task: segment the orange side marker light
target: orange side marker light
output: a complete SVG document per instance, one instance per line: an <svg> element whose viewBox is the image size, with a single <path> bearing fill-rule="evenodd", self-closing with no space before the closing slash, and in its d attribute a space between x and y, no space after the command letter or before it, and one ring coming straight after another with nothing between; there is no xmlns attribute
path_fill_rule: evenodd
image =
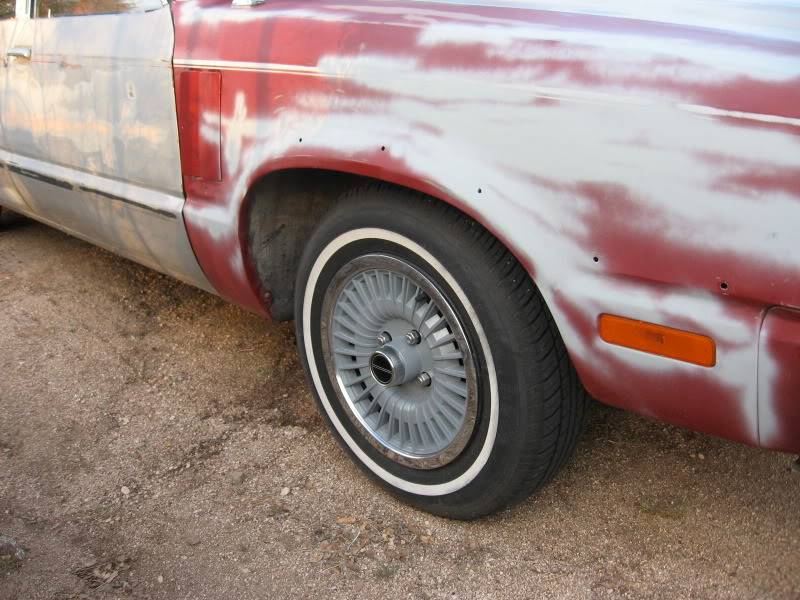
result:
<svg viewBox="0 0 800 600"><path fill-rule="evenodd" d="M600 338L609 343L710 368L716 364L716 350L714 340L708 336L651 323L602 313L598 320Z"/></svg>

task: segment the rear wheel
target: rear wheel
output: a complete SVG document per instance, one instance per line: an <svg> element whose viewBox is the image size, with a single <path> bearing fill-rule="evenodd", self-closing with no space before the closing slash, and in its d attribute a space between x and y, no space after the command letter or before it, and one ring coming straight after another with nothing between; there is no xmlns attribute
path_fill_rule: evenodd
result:
<svg viewBox="0 0 800 600"><path fill-rule="evenodd" d="M356 190L342 199L326 216L310 239L299 268L296 299L296 320L299 348L321 410L342 445L369 475L410 504L440 515L458 518L478 517L520 500L548 481L573 451L581 426L586 399L548 310L531 279L509 252L485 229L456 210L419 195L377 185Z"/></svg>

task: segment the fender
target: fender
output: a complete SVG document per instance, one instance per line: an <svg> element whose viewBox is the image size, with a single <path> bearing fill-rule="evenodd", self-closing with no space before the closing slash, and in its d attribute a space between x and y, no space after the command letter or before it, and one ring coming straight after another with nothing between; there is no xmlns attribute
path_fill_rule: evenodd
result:
<svg viewBox="0 0 800 600"><path fill-rule="evenodd" d="M542 2L486 7L448 2L275 2L248 8L232 8L229 2L197 0L173 3L176 27L176 86L181 72L209 70L221 72L221 113L202 120L203 138L220 146L221 181L185 176L185 218L192 243L206 274L220 294L252 310L267 312L247 256L245 210L249 189L267 173L290 168L317 168L358 174L419 190L462 209L502 240L528 270L544 296L585 386L597 399L639 413L751 444L758 444L758 360L760 327L770 306L800 307L800 267L795 246L800 225L800 171L796 163L800 130L800 42L782 8L766 5L757 16L725 13L724 29L683 16L664 19L630 12L630 3L608 3L613 16L551 10ZM693 365L609 344L598 336L598 317L606 312L702 334L715 340L717 361L711 368Z"/></svg>

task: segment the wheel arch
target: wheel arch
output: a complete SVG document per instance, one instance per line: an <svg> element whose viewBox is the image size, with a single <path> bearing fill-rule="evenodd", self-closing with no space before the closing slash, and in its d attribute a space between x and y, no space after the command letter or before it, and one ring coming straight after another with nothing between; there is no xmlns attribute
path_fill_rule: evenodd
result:
<svg viewBox="0 0 800 600"><path fill-rule="evenodd" d="M449 190L431 181L411 176L403 172L373 166L362 161L338 160L319 161L313 157L292 157L267 164L254 174L241 203L239 232L242 254L251 283L273 319L280 321L292 320L294 314L294 287L298 263L313 226L341 195L354 188L370 184L387 186L423 195L454 208L477 222L502 243L517 259L535 281L535 272L532 264L499 233L499 228L486 213L476 210Z"/></svg>

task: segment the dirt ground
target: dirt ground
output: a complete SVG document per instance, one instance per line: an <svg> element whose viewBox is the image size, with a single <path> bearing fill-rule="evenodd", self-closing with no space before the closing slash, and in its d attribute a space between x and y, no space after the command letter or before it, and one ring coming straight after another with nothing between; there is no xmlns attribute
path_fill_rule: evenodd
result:
<svg viewBox="0 0 800 600"><path fill-rule="evenodd" d="M0 597L4 599L130 598L231 599L384 597L422 599L483 598L800 598L800 476L790 473L791 457L741 446L596 405L574 460L550 486L518 507L475 523L450 522L407 508L367 481L333 440L316 413L297 358L291 324L273 324L204 293L40 225L27 222L0 233L0 533L28 549L22 561L0 551Z"/></svg>

